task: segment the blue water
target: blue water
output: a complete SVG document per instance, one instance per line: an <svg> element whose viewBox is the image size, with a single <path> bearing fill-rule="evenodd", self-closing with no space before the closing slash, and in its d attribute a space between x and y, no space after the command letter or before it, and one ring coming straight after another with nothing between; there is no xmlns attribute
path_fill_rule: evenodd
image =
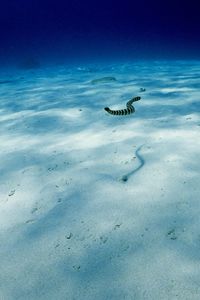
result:
<svg viewBox="0 0 200 300"><path fill-rule="evenodd" d="M179 3L175 0L166 3L154 1L128 1L40 0L8 0L0 5L0 221L0 300L109 300L200 299L199 238L200 219L199 152L200 106L199 97L200 73L199 10L191 4ZM138 95L142 99L134 104L135 113L125 116L108 114L103 107L109 107L114 110L125 109L127 101Z"/></svg>
<svg viewBox="0 0 200 300"><path fill-rule="evenodd" d="M69 63L89 61L117 61L135 59L198 59L200 55L200 43L198 37L200 22L197 8L190 2L186 4L178 1L161 2L144 0L140 1L93 1L89 0L85 1L78 0L74 1L30 0L8 1L1 2L0 19L0 33L1 37L0 58L1 65L9 64L23 66L27 61L40 64L69 62Z"/></svg>

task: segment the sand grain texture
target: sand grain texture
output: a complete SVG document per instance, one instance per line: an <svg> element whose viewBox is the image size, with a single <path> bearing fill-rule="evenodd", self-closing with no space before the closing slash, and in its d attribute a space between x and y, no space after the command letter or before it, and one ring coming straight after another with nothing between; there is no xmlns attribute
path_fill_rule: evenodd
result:
<svg viewBox="0 0 200 300"><path fill-rule="evenodd" d="M200 116L199 109L200 63L192 61L159 62L143 62L94 66L95 74L89 72L87 66L70 67L60 66L28 72L24 71L2 71L0 75L0 138L1 142L0 155L1 164L0 181L0 256L1 260L0 285L0 298L4 300L62 299L97 300L115 299L154 300L161 299L200 300L200 259L199 255L200 239L200 188L199 184L200 166ZM118 109L134 96L143 97L135 106L136 111L133 115L114 117L105 113L103 108L107 106ZM117 81L111 80L105 84L91 84L97 78L117 78ZM119 179L128 174L128 179L123 182ZM136 152L142 144L141 152Z"/></svg>

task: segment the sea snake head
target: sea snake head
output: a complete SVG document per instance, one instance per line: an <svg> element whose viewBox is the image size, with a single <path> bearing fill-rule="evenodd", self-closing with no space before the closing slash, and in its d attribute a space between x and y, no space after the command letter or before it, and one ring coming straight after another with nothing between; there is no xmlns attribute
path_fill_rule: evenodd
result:
<svg viewBox="0 0 200 300"><path fill-rule="evenodd" d="M110 109L108 108L110 107L105 107L104 110L106 110L108 113Z"/></svg>

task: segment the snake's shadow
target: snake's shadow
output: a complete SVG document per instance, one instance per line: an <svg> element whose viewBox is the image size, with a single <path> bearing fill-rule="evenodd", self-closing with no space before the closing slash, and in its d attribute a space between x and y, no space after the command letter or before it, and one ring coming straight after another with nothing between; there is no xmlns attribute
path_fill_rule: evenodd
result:
<svg viewBox="0 0 200 300"><path fill-rule="evenodd" d="M143 143L136 151L135 154L138 159L140 163L138 167L130 172L122 176L121 181L126 182L127 182L129 178L143 167L145 163L145 161L139 152L140 152L140 151L144 145Z"/></svg>

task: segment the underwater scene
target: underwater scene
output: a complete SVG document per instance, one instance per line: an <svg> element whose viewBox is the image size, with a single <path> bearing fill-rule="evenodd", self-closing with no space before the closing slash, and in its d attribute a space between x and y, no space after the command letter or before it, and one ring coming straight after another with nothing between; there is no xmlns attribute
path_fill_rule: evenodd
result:
<svg viewBox="0 0 200 300"><path fill-rule="evenodd" d="M90 1L29 1L22 0L3 3L1 12L0 87L0 223L0 300L123 300L200 300L200 184L200 44L196 36L200 26L195 7L182 4L181 9L178 2L160 5L157 1L150 5L148 1L115 3L111 1L94 2Z"/></svg>

